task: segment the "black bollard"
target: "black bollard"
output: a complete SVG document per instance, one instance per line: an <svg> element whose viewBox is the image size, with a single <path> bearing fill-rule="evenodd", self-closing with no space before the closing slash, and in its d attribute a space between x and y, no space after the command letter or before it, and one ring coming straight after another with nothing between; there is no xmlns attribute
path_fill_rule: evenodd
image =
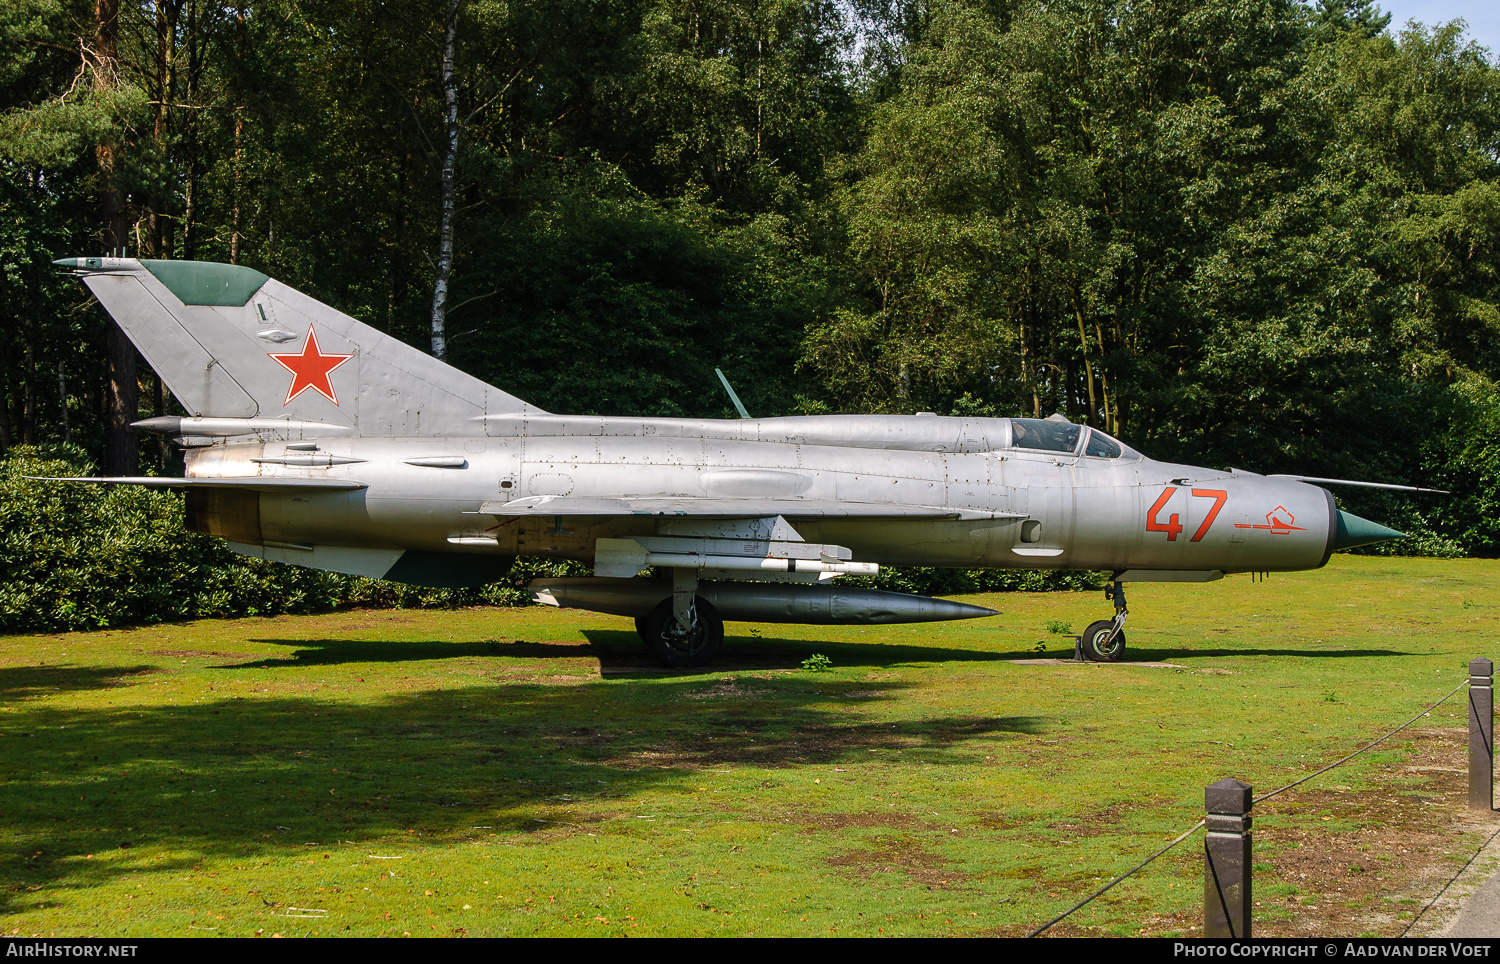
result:
<svg viewBox="0 0 1500 964"><path fill-rule="evenodd" d="M1204 936L1210 938L1232 938L1247 939L1251 937L1252 863L1251 817L1252 787L1233 778L1226 778L1205 789L1206 817L1204 899Z"/></svg>
<svg viewBox="0 0 1500 964"><path fill-rule="evenodd" d="M1473 809L1489 811L1493 809L1493 664L1488 658L1480 657L1469 662L1469 806Z"/></svg>

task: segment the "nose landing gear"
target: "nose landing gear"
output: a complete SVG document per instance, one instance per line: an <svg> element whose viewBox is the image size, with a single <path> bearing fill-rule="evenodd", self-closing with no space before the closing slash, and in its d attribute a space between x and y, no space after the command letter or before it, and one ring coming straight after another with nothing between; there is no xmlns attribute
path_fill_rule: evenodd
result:
<svg viewBox="0 0 1500 964"><path fill-rule="evenodd" d="M1075 659L1080 661L1115 662L1121 660L1126 644L1126 639L1123 629L1128 614L1122 582L1115 580L1112 585L1105 588L1105 598L1114 602L1116 614L1113 620L1102 620L1091 623L1079 638L1075 651Z"/></svg>

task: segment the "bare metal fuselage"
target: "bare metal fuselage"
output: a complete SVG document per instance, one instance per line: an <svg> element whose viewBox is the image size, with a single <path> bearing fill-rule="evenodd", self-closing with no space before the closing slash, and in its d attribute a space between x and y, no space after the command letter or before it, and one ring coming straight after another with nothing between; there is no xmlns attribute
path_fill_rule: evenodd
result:
<svg viewBox="0 0 1500 964"><path fill-rule="evenodd" d="M333 546L386 555L409 550L485 557L525 555L593 561L597 539L658 535L671 514L506 516L494 506L520 499L554 498L571 506L592 498L766 499L791 508L781 513L806 541L848 547L856 560L883 565L1086 569L1188 573L1302 570L1326 563L1337 518L1326 490L1297 481L1155 462L1127 449L1115 459L1015 448L996 438L1003 420L907 416L840 416L729 421L547 417L491 420L484 436L436 438L331 438L208 445L188 451L188 476L349 479L368 486L357 490L226 493L191 491L194 525L266 558L364 572L360 564L328 565ZM921 510L927 518L842 516L826 509L834 503Z"/></svg>

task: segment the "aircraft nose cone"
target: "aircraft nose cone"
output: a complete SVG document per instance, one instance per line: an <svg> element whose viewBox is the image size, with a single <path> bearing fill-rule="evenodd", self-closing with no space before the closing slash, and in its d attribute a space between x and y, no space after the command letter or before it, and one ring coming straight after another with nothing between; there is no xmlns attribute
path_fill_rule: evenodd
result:
<svg viewBox="0 0 1500 964"><path fill-rule="evenodd" d="M1344 511L1337 511L1337 529L1334 541L1334 551L1382 542L1406 536L1406 534Z"/></svg>

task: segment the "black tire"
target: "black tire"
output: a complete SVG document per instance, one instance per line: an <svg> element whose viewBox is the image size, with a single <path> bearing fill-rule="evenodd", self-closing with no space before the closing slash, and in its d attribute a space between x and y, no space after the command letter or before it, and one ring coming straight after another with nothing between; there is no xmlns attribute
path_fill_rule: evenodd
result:
<svg viewBox="0 0 1500 964"><path fill-rule="evenodd" d="M647 629L649 616L641 616L634 619L635 628L641 640L649 645L650 642Z"/></svg>
<svg viewBox="0 0 1500 964"><path fill-rule="evenodd" d="M691 632L683 634L677 625L673 610L673 600L669 597L661 602L645 619L644 637L650 650L659 662L674 668L688 668L708 665L716 658L722 646L724 633L723 621L711 603L700 596L695 599L695 623Z"/></svg>
<svg viewBox="0 0 1500 964"><path fill-rule="evenodd" d="M1113 622L1108 620L1100 620L1089 625L1081 638L1081 649L1086 659L1097 662L1116 662L1120 660L1125 649L1126 639L1123 629L1106 645Z"/></svg>

